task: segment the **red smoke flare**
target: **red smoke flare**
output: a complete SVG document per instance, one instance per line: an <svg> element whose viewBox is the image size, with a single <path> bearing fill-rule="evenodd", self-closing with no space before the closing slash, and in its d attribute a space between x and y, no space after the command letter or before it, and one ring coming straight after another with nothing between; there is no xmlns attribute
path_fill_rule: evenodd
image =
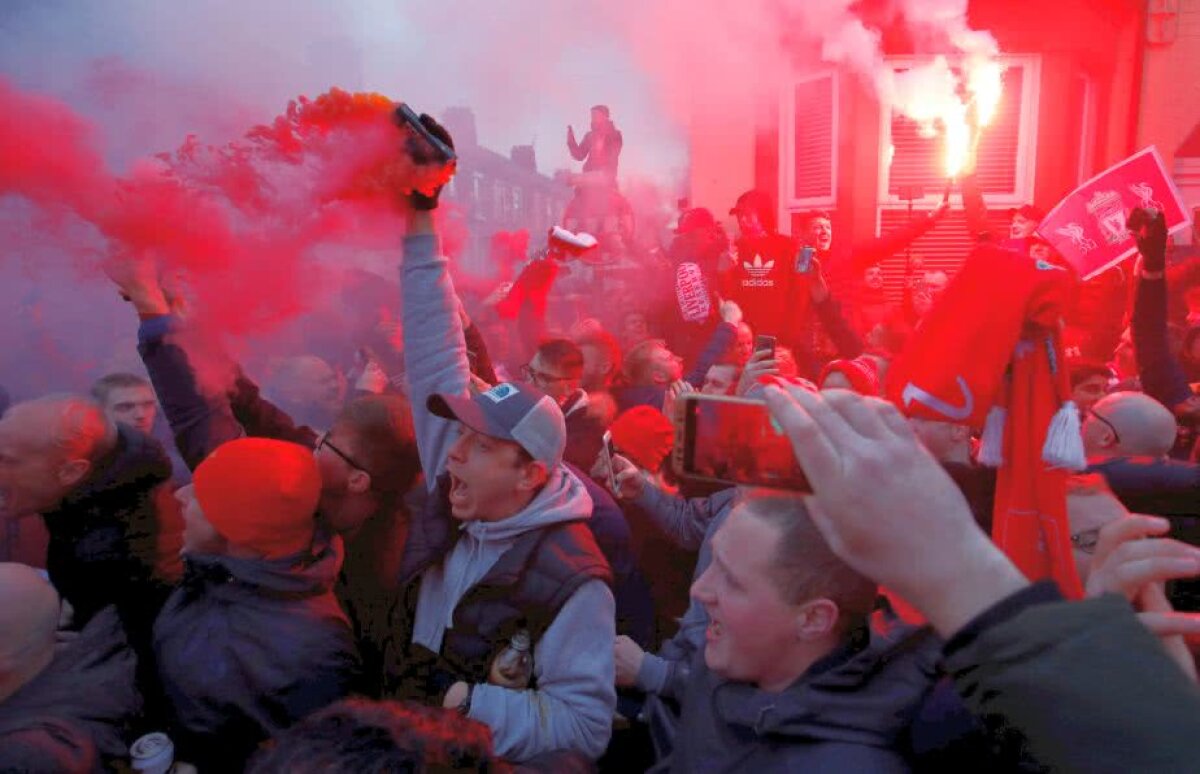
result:
<svg viewBox="0 0 1200 774"><path fill-rule="evenodd" d="M315 249L387 241L398 247L401 229L397 203L414 188L428 192L448 181L453 167L418 164L405 152L405 135L392 121L393 102L378 94L352 94L335 88L313 100L301 97L269 125L254 127L242 139L221 147L207 146L190 137L174 152L141 161L125 176L114 175L103 162L92 126L64 104L37 94L26 93L0 78L0 195L17 194L52 212L70 212L94 226L105 239L111 256L153 257L163 274L182 274L191 290L192 330L211 332L228 341L270 330L304 312L312 295L329 290L329 269L315 260ZM95 254L80 258L81 268L94 272ZM375 229L385 238L372 240L363 229Z"/></svg>

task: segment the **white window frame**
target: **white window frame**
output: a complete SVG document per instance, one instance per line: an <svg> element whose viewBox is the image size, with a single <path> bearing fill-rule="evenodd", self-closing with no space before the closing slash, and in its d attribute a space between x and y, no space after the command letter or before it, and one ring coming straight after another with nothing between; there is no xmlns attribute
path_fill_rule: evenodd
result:
<svg viewBox="0 0 1200 774"><path fill-rule="evenodd" d="M779 166L780 193L779 198L779 223L783 225L789 223L791 214L800 211L822 208L832 208L836 205L839 162L838 153L838 144L840 133L840 85L837 71L832 68L800 74L788 80L781 86L779 131L780 141ZM832 82L830 155L831 161L830 168L829 195L821 197L794 197L795 185L795 131L796 109L795 90L799 84L817 80L827 78Z"/></svg>
<svg viewBox="0 0 1200 774"><path fill-rule="evenodd" d="M1038 114L1041 80L1041 56L1032 54L1011 55L1003 54L997 58L1002 64L1022 67L1022 92L1014 184L1014 191L1008 194L986 193L988 207L1013 207L1028 203L1033 200L1036 166ZM889 170L888 150L891 143L891 128L892 110L881 106L878 158L878 177L876 233L881 229L882 209L908 209L909 203L889 193ZM927 191L923 197L912 202L914 211L933 209L940 203L944 190ZM931 57L898 56L887 57L886 61L894 70L930 61ZM951 202L961 207L961 191L956 188L951 197Z"/></svg>
<svg viewBox="0 0 1200 774"><path fill-rule="evenodd" d="M1077 162L1077 183L1081 184L1092 178L1095 174L1093 158L1095 149L1098 129L1097 92L1097 79L1089 73L1079 73L1077 78L1082 84L1083 94L1082 113L1082 134Z"/></svg>

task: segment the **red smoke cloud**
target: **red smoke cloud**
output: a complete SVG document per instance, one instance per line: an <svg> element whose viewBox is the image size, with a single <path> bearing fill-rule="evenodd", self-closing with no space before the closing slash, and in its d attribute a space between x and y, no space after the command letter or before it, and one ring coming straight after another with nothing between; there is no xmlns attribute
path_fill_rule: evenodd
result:
<svg viewBox="0 0 1200 774"><path fill-rule="evenodd" d="M303 313L318 290L325 294L337 274L316 259L318 249L374 243L398 245L402 229L397 205L403 194L416 188L427 192L449 180L450 169L416 163L405 150L404 136L391 121L393 102L377 94L353 94L334 89L312 100L301 97L270 124L252 128L242 139L222 147L206 146L189 137L176 151L139 161L127 175L116 175L105 166L92 127L63 103L21 90L0 78L0 194L21 195L49 213L72 213L101 233L109 260L153 259L163 275L182 276L189 291L193 330L234 342L251 333L265 333ZM83 255L81 269L94 271L97 253ZM78 225L67 218L55 218L64 230ZM47 241L62 240L63 234L43 234Z"/></svg>

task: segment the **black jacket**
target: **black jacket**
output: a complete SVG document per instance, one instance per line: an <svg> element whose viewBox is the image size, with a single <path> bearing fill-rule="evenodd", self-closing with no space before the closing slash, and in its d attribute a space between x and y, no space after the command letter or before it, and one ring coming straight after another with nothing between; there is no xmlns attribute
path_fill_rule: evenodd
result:
<svg viewBox="0 0 1200 774"><path fill-rule="evenodd" d="M304 716L346 695L357 676L358 661L350 627L332 591L341 561L339 542L318 543L313 552L271 561L212 556L190 556L187 577L169 599L154 627L154 647L161 679L172 708L172 734L180 758L217 771L237 771L258 744Z"/></svg>
<svg viewBox="0 0 1200 774"><path fill-rule="evenodd" d="M1087 472L1102 474L1124 506L1133 512L1159 515L1166 517L1200 517L1200 465L1176 460L1145 458L1119 457L1092 462Z"/></svg>
<svg viewBox="0 0 1200 774"><path fill-rule="evenodd" d="M945 646L945 665L966 705L983 723L997 753L1017 752L1054 772L1192 772L1197 769L1194 740L1200 735L1200 692L1132 613L1128 602L1115 595L1075 602L1063 602L1052 583L1034 585L998 603L959 632Z"/></svg>
<svg viewBox="0 0 1200 774"><path fill-rule="evenodd" d="M679 739L668 766L671 772L867 772L907 772L908 728L936 678L941 642L929 629L894 624L860 629L849 644L819 662L784 692L772 695L748 684L725 681L713 674L704 663L703 651L697 652L688 689L683 700Z"/></svg>
<svg viewBox="0 0 1200 774"><path fill-rule="evenodd" d="M43 514L50 538L46 565L52 583L74 609L74 626L84 626L100 609L116 604L135 648L141 652L156 614L182 573L181 551L183 526L181 514L170 488L171 462L160 444L150 437L121 425L115 449L97 464L89 478L54 511Z"/></svg>
<svg viewBox="0 0 1200 774"><path fill-rule="evenodd" d="M110 608L95 614L76 640L67 645L41 673L0 705L0 771L79 772L104 771L104 761L126 757L132 722L142 703L135 686L136 657L128 645L116 611Z"/></svg>

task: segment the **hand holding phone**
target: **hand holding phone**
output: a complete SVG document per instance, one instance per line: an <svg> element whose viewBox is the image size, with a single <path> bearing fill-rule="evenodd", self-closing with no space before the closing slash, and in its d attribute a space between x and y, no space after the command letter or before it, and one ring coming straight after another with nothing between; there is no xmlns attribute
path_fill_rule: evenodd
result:
<svg viewBox="0 0 1200 774"><path fill-rule="evenodd" d="M777 339L773 336L760 334L755 336L754 345L754 353L766 352L770 354L770 359L774 358Z"/></svg>
<svg viewBox="0 0 1200 774"><path fill-rule="evenodd" d="M617 495L618 491L614 459L616 455L612 439L612 435L610 431L605 431L602 438L602 454L606 462L608 471L607 473L608 485L611 492Z"/></svg>
<svg viewBox="0 0 1200 774"><path fill-rule="evenodd" d="M809 481L797 461L789 439L768 413L765 402L743 398L692 393L682 397L680 403L683 431L677 435L674 462L677 472L688 479L732 485L744 485L812 492Z"/></svg>
<svg viewBox="0 0 1200 774"><path fill-rule="evenodd" d="M779 374L778 362L775 358L774 352L765 349L754 353L743 368L735 393L740 396L746 395L751 389L759 384L762 377L775 375Z"/></svg>
<svg viewBox="0 0 1200 774"><path fill-rule="evenodd" d="M813 260L816 249L808 245L803 245L797 255L795 265L795 272L799 274L808 274L811 270Z"/></svg>

